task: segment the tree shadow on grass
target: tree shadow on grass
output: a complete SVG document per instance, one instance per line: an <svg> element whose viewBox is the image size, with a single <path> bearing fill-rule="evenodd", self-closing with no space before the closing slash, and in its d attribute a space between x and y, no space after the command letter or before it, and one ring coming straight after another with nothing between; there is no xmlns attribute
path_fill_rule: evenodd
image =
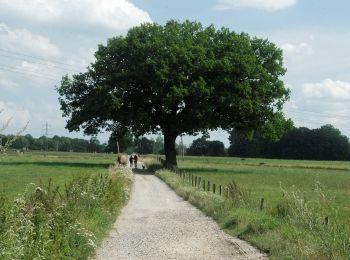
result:
<svg viewBox="0 0 350 260"><path fill-rule="evenodd" d="M1 162L0 160L0 165L6 165L10 166L11 165L15 166L24 165L35 165L49 167L70 167L89 168L108 168L110 164L108 163L98 163L70 162L56 162L32 161L26 161L6 162Z"/></svg>

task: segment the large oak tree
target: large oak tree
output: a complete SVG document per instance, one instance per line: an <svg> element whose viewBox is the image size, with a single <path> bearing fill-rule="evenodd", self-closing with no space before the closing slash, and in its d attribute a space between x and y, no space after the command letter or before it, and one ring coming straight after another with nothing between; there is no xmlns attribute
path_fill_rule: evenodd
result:
<svg viewBox="0 0 350 260"><path fill-rule="evenodd" d="M96 61L88 68L87 72L75 75L71 78L64 76L58 89L63 115L68 118L67 127L71 131L83 129L86 134L95 134L103 128L110 130L126 129L136 135L163 132L167 165L176 165L175 139L181 134L194 134L211 129L234 129L245 133L261 129L278 115L289 94L280 78L285 72L282 59L282 51L266 39L253 38L246 34L238 34L226 28L216 30L214 26L204 27L199 23L187 21L182 23L172 20L163 25L149 23L130 29L126 35L109 39L106 45L100 45L95 55Z"/></svg>

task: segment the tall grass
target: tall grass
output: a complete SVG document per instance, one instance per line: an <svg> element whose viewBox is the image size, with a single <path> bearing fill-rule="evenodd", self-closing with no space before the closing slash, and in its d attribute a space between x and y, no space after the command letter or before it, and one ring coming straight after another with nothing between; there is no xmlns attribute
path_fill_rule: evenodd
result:
<svg viewBox="0 0 350 260"><path fill-rule="evenodd" d="M128 197L128 191L132 178L131 170L127 168L119 168L115 166L110 168L108 173L85 176L80 176L67 183L63 189L56 185L51 181L44 185L29 184L24 193L13 201L4 198L0 198L0 259L86 259L93 255L96 248L106 232L114 221L118 212Z"/></svg>
<svg viewBox="0 0 350 260"><path fill-rule="evenodd" d="M223 229L230 233L246 240L269 254L271 259L350 259L350 230L343 222L331 221L326 216L337 214L332 206L334 198L325 192L324 188L319 182L315 181L313 191L312 200L308 199L307 195L293 187L287 188L280 187L281 196L278 203L274 208L266 210L260 210L258 205L252 198L248 190L234 181L227 185L228 192L223 196L204 191L197 187L193 187L175 174L166 170L160 170L155 173L181 196L196 206L219 223Z"/></svg>

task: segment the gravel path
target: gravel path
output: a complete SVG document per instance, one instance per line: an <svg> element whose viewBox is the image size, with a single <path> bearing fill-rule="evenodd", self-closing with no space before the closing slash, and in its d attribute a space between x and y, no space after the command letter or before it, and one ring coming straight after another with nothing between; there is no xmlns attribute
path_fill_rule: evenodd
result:
<svg viewBox="0 0 350 260"><path fill-rule="evenodd" d="M142 174L135 174L135 181L131 197L115 224L109 235L97 251L97 259L210 259L265 259L265 257L254 248L245 242L224 233L213 220L207 217L199 210L181 198L163 182L155 176L146 171Z"/></svg>

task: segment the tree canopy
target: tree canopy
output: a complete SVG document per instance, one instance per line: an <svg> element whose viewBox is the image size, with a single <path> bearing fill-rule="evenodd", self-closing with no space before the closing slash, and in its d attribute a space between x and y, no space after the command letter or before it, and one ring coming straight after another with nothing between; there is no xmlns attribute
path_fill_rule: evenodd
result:
<svg viewBox="0 0 350 260"><path fill-rule="evenodd" d="M225 156L226 154L224 143L220 141L216 140L212 141L206 140L206 137L202 137L193 141L191 145L186 151L187 155L202 156Z"/></svg>
<svg viewBox="0 0 350 260"><path fill-rule="evenodd" d="M170 20L164 26L153 23L148 23L130 29L126 35L109 39L106 45L100 45L95 55L96 61L88 68L87 72L63 78L58 90L63 115L68 118L66 127L71 131L83 129L86 134L95 134L102 129L112 130L122 128L127 129L137 136L149 133L163 132L164 137L164 147L167 164L176 165L175 139L181 134L195 134L211 129L233 129L247 133L263 128L270 122L274 122L289 94L280 78L285 72L282 59L282 51L266 39L253 38L246 34L238 34L226 28L216 29L212 26L204 27L198 22L181 22Z"/></svg>

